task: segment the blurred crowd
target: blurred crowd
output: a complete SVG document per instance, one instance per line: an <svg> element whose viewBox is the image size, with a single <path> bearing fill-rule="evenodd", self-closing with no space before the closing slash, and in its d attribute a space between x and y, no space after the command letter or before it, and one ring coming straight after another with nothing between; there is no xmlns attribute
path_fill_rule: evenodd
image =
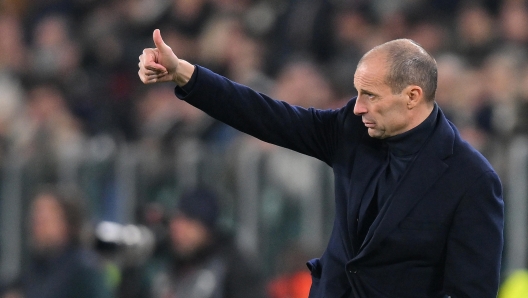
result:
<svg viewBox="0 0 528 298"><path fill-rule="evenodd" d="M259 161L270 172L270 183L283 189L287 197L310 197L319 178L313 169L321 166L309 159L242 135L174 97L173 85L144 86L137 77L138 58L144 48L153 46L152 30L160 28L165 41L180 58L204 66L233 80L291 104L324 109L338 108L356 94L352 83L356 64L366 50L391 39L406 37L419 43L437 59L440 74L436 101L466 139L492 161L503 181L507 181L505 151L515 136L528 135L528 0L0 0L0 166L14 154L38 166L38 183L57 183L57 174L52 169L60 162L81 160L94 140L105 140L118 147L132 143L143 149L141 182L147 186L137 195L143 198L154 195L149 187L162 185L171 179L179 179L181 188L175 193L158 192L155 197L142 200L153 202L138 213L137 221L147 225L155 238L193 225L184 221L204 214L168 215L163 201L185 202L185 186L195 186L204 180L218 179L235 185L228 170L195 179L186 166L204 144L208 151L204 164L205 168L218 161L214 157L229 152L244 157L249 151L263 152L267 158ZM3 297L43 297L42 291L48 291L69 274L59 270L64 258L74 265L68 267L86 273L79 278L93 281L94 288L102 289L97 283L107 283L109 293L89 294L86 297L137 297L142 290L133 286L119 287L120 284L139 286L149 268L120 275L107 268L100 277L89 260L97 257L74 248L78 226L68 218L67 202L49 190L37 198L28 212L35 220L27 226L37 230L46 226L34 222L61 217L43 213L57 212L65 218L56 228L73 238L67 241L56 233L59 250L50 249L33 241L33 261L26 262L30 271L7 288L14 289ZM185 276L201 284L198 295L187 294L175 280L182 267L189 268L189 262L207 255L217 256L209 250L210 240L198 254L170 261L169 268L155 270L165 273L153 278L159 286L155 288L165 293L149 293L140 297L257 297L256 295L207 296L218 281L214 274L218 273L222 280L234 273L240 284L261 286L261 291L248 287L242 291L267 293L271 298L306 297L307 277L302 273L303 260L297 260L313 251L292 243L279 247L284 252L280 260L259 260L279 263L260 278L255 266L242 266L243 262L235 261L245 272L232 272L224 264L234 256L225 252L236 252L225 243L215 245L227 259L205 258L211 261L194 275ZM210 235L211 218L216 218L216 210L210 210L205 226L189 228L196 233L188 237L200 242L200 231ZM103 264L112 265L112 249L100 242ZM38 275L55 276L48 286ZM90 282L81 287L71 285L76 290L89 291ZM170 246L152 248L154 256ZM181 164L179 173L167 165ZM154 258L142 264L161 264ZM231 159L231 167L244 167ZM59 263L42 261L47 256ZM27 296L20 296L24 285ZM162 227L156 225L169 218ZM84 297L77 294L63 297Z"/></svg>
<svg viewBox="0 0 528 298"><path fill-rule="evenodd" d="M527 132L526 107L528 71L526 65L526 48L528 41L528 14L525 0L486 1L462 0L380 1L352 0L114 0L110 1L88 0L6 0L1 2L0 35L0 85L1 95L0 134L4 151L13 148L28 155L36 152L70 156L79 151L85 138L106 133L120 141L134 141L156 138L172 138L177 123L187 124L189 134L206 134L198 123L203 115L177 102L167 88L161 86L146 88L139 83L137 76L137 58L144 47L152 46L152 30L159 27L166 41L180 57L209 68L236 81L293 104L323 108L338 108L355 93L352 82L355 66L362 54L373 46L394 38L407 37L415 40L437 58L440 70L440 81L437 99L441 106L460 127L477 147L485 150L489 136L504 136Z"/></svg>

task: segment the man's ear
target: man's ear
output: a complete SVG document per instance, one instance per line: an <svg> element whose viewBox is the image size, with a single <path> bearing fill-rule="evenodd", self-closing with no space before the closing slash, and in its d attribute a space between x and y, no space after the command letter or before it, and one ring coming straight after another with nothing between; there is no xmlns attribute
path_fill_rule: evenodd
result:
<svg viewBox="0 0 528 298"><path fill-rule="evenodd" d="M409 85L403 91L407 101L407 108L410 110L417 106L418 104L424 100L423 95L423 91L421 87L416 85Z"/></svg>

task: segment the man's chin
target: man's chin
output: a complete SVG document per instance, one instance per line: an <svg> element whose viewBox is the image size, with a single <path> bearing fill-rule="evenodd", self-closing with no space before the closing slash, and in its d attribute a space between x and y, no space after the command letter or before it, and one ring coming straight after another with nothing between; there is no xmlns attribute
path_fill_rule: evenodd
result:
<svg viewBox="0 0 528 298"><path fill-rule="evenodd" d="M380 131L373 128L368 128L368 133L370 137L374 138L381 139L383 138L381 133Z"/></svg>
<svg viewBox="0 0 528 298"><path fill-rule="evenodd" d="M390 137L384 133L386 132L384 131L377 130L375 129L369 128L368 131L369 136L373 138L380 139L384 139Z"/></svg>

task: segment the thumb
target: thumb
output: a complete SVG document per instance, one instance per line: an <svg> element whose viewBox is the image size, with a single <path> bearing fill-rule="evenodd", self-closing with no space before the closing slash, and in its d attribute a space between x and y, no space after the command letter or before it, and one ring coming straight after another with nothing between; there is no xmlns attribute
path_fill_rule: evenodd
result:
<svg viewBox="0 0 528 298"><path fill-rule="evenodd" d="M162 52L171 51L170 47L164 42L161 36L160 30L159 29L155 29L153 33L153 38L156 48Z"/></svg>

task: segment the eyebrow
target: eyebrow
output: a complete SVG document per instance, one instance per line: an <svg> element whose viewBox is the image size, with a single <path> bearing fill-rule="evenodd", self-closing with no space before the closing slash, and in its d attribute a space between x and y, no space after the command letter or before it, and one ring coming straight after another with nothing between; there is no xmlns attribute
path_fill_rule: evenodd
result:
<svg viewBox="0 0 528 298"><path fill-rule="evenodd" d="M364 89L357 90L356 88L356 90L359 92L357 93L362 93L374 95L378 95L377 93Z"/></svg>

